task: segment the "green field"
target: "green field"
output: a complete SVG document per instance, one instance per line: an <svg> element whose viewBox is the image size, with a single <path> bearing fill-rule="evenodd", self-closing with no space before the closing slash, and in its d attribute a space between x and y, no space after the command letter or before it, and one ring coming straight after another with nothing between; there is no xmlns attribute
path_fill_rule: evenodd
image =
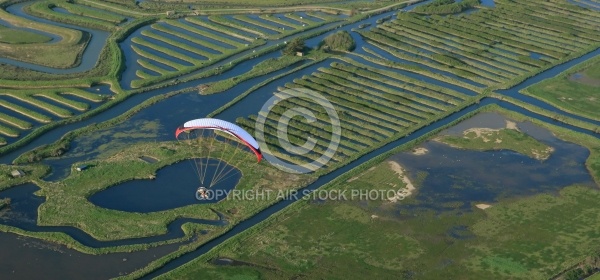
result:
<svg viewBox="0 0 600 280"><path fill-rule="evenodd" d="M131 85L135 88L143 87L199 69L210 65L232 55L263 44L269 39L275 39L310 29L327 23L305 19L303 25L293 24L280 19L281 15L269 14L263 14L259 16L268 23L261 22L242 15L234 15L235 21L220 15L205 17L187 17L183 20L163 20L153 24L148 28L144 28L140 36L132 39L132 50L141 57L133 63L139 68L136 72L138 79L132 81ZM263 27L277 32L273 35L268 35L259 29ZM276 23L288 26L288 30L282 30L275 26ZM287 13L288 17L301 17L294 13ZM159 52L160 56L153 53L151 51ZM252 33L252 37L245 34Z"/></svg>
<svg viewBox="0 0 600 280"><path fill-rule="evenodd" d="M600 280L600 273L597 273L592 276L588 278L585 279L590 280Z"/></svg>
<svg viewBox="0 0 600 280"><path fill-rule="evenodd" d="M59 68L68 68L78 63L79 56L83 49L87 44L90 38L86 36L80 31L41 23L25 19L8 13L0 8L0 18L8 22L17 27L24 27L31 28L58 35L63 39L55 44L34 43L28 44L10 44L0 43L0 56L47 66ZM31 38L31 34L26 33L26 37Z"/></svg>
<svg viewBox="0 0 600 280"><path fill-rule="evenodd" d="M255 8L274 8L307 7L311 8L318 7L338 7L341 11L354 8L376 8L399 3L392 0L368 1L342 1L320 0L293 0L284 2L276 0L260 0L256 1L230 0L208 1L201 1L185 0L181 1L171 0L165 1L145 1L140 4L142 7L155 10L160 9L168 9L183 10L191 6L195 9L207 9L246 8L250 9Z"/></svg>
<svg viewBox="0 0 600 280"><path fill-rule="evenodd" d="M262 44L261 40L248 39L245 44L230 39L225 35L232 32L225 30L218 33L218 27L213 27L214 34L194 27L197 21L190 17L187 21L189 24L174 20L167 20L153 24L149 28L142 30L142 36L132 39L132 48L140 57L136 64L140 67L136 74L141 79L132 81L132 87L141 87L197 69L249 48ZM227 46L227 49L206 39L207 38L218 41ZM161 52L161 57L149 52L147 49ZM193 65L185 65L178 61L185 61ZM178 41L172 39L166 35L177 37ZM188 52L197 55L192 58Z"/></svg>
<svg viewBox="0 0 600 280"><path fill-rule="evenodd" d="M487 151L490 150L498 150L509 149L536 159L547 159L551 154L554 149L538 141L532 137L514 128L493 129L479 128L475 128L465 131L463 136L451 136L445 135L438 138L437 140L455 147L466 149L471 149Z"/></svg>
<svg viewBox="0 0 600 280"><path fill-rule="evenodd" d="M50 170L47 166L43 165L32 165L22 166L16 165L16 166L0 164L0 190L4 190L14 186L18 185L35 180L47 174ZM23 171L25 175L21 177L14 178L10 173L14 170L19 170Z"/></svg>
<svg viewBox="0 0 600 280"><path fill-rule="evenodd" d="M536 1L516 4L510 1L496 1L495 9L483 9L468 16L433 16L426 18L413 13L400 13L397 20L386 22L369 31L357 31L369 41L377 52L385 52L405 61L425 67L447 72L483 85L499 88L506 88L540 70L570 57L579 55L590 50L590 46L596 46L600 41L597 37L593 36L594 30L600 23L599 15L592 12L565 8L566 4ZM559 22L558 16L573 16L573 23ZM532 50L543 55L539 60L530 57Z"/></svg>
<svg viewBox="0 0 600 280"><path fill-rule="evenodd" d="M600 91L600 60L597 60L583 69L577 69L584 66L576 66L572 69L554 78L545 80L537 84L531 86L521 91L521 93L536 97L566 111L596 120L600 120L600 112L598 108L600 105L600 98L597 93ZM574 75L581 76L577 79L574 79Z"/></svg>
<svg viewBox="0 0 600 280"><path fill-rule="evenodd" d="M225 279L236 276L251 279L309 278L314 279L345 279L367 274L378 279L482 279L486 278L505 279L547 279L559 274L566 268L600 252L600 235L596 226L600 220L597 201L600 197L599 189L580 186L564 186L559 195L541 194L525 197L502 199L487 209L479 209L472 204L470 211L447 209L440 212L421 205L421 201L412 195L396 202L383 201L367 204L351 200L343 201L327 200L323 202L303 200L192 262L166 274L161 278L194 279L200 278ZM343 176L325 190L340 190L356 188L377 189L387 186L393 189L405 187L403 176L394 170L390 161L383 158L367 163L361 173ZM593 150L587 164L598 182L600 171L598 163L598 139L581 135L547 124L542 124L563 140L574 141ZM527 138L504 135L503 140L507 146L532 145ZM423 175L407 173L418 193ZM216 258L225 258L240 262L231 266L212 264ZM467 147L478 149L478 143L471 142ZM523 120L523 116L511 112L512 117Z"/></svg>
<svg viewBox="0 0 600 280"><path fill-rule="evenodd" d="M14 29L0 25L0 43L17 44L42 43L50 41L51 39L50 37L40 34L32 32L22 30Z"/></svg>
<svg viewBox="0 0 600 280"><path fill-rule="evenodd" d="M281 98L293 96L296 92L306 90L318 92L335 106L340 120L341 134L340 145L332 159L327 166L343 163L351 157L369 150L400 135L404 135L414 129L427 124L462 105L469 100L468 96L458 92L415 79L390 71L368 67L352 60L347 60L342 63L332 63L331 67L323 68L309 76L295 79L294 82L281 87L275 95ZM276 135L277 122L285 111L295 108L313 108L319 121L308 123L293 118L288 129L291 143L300 146L307 141L306 131L311 131L310 137L314 138L316 146L313 152L298 156L292 156L277 150L272 151L275 155L297 164L319 158L326 149L333 128L325 111L315 100L306 100L299 98L290 98L278 104L266 117L265 129L267 143L273 147L281 147L279 141L270 135ZM244 119L237 120L240 125L249 131L254 131L257 114Z"/></svg>
<svg viewBox="0 0 600 280"><path fill-rule="evenodd" d="M199 114L219 115L239 101L265 94L263 86L278 83L273 96L284 100L267 112L237 116L236 122L256 137L256 120L265 117L265 139L270 154L298 166L311 161L325 165L312 175L288 174L267 163L235 158L243 175L236 190L290 190L300 188L386 144L409 135L487 97L506 98L492 90L508 88L544 70L599 48L600 13L562 0L495 0L495 9L477 5L478 12L441 16L449 13L435 9L407 12L398 10L406 3L390 0L364 1L329 1L323 0L195 1L45 0L32 2L23 9L33 16L111 33L93 70L71 74L51 74L5 64L0 64L0 153L5 153L61 125L86 119L135 95L151 94L127 111L111 119L70 131L53 143L25 151L10 165L0 165L0 190L31 182L41 187L36 194L46 199L37 210L39 226L73 226L103 241L165 234L169 223L179 218L217 219L216 212L224 214L229 224L223 227L189 223L182 226L185 237L162 242L173 243L192 238L189 243L127 277L136 278L204 244L266 208L276 200L224 201L213 204L197 204L153 213L135 213L106 209L91 204L88 197L126 181L152 179L161 168L198 155L194 148L174 141L155 142L166 114L126 133L114 128L147 117L142 110L179 94L218 94L256 77L266 77L223 101L219 110ZM271 219L227 240L209 253L159 278L180 279L354 279L365 274L377 279L547 279L568 280L568 272L600 253L598 189L575 185L563 187L559 193L519 197L500 196L489 208L481 209L474 202L449 202L434 210L418 193L429 173L424 171L412 174L388 156L416 147L417 141L394 149L344 174L322 188L326 190L385 189L395 195L379 201L301 201L277 213ZM0 18L12 26L35 29L60 36L60 41L49 43L46 36L0 27L0 57L59 68L77 66L90 39L88 33L20 18L5 11L9 0L0 0ZM599 120L600 60L594 59L522 91L572 113ZM502 129L472 129L456 136L425 136L463 150L511 150L541 161L553 155L554 148L509 125ZM141 250L159 243L140 244L97 249L87 247L63 233L29 232L0 224L1 230L57 242L90 254ZM585 163L596 182L600 182L600 142L594 138L532 120L551 129L558 138L587 147L591 153ZM319 98L296 97L305 90L317 92L335 107L341 129L339 146L329 162L320 158L328 148L334 127ZM76 162L67 178L52 182L41 179L51 171L43 159L67 160L67 156L92 158L84 162ZM297 34L304 40L323 33L329 48L306 49L302 56L279 51ZM375 24L329 37L342 25L379 14L368 9L388 6L395 11ZM281 121L286 121L289 142L299 147L314 140L314 148L299 148L300 154L290 153L280 141ZM252 65L238 76L224 78L237 64L267 54L275 57ZM600 131L594 124L561 116L546 109L544 115L592 131ZM133 90L122 90L120 78L131 69L135 76L130 85ZM103 96L84 89L95 85L109 85L112 94ZM329 63L306 75L299 72L326 59ZM214 258L228 258L241 265L214 265ZM315 118L288 117L309 108ZM12 178L9 173L16 168L26 172L23 178ZM216 150L235 155L229 145L217 145ZM572 0L594 8L598 0ZM80 163L92 166L84 172L73 171ZM155 157L159 162L146 163L139 156ZM0 211L5 211L10 202L0 199ZM525 119L522 115L501 110L512 118ZM464 0L448 9L476 2ZM538 113L534 104L525 109Z"/></svg>
<svg viewBox="0 0 600 280"><path fill-rule="evenodd" d="M79 89L72 89L46 90L4 90L0 91L0 105L7 113L0 113L0 134L13 137L19 136L19 131L29 130L33 128L32 122L49 123L55 120L69 118L89 110L90 104L69 98L73 95L95 103L105 101L104 97ZM35 110L19 105L18 103L34 106Z"/></svg>
<svg viewBox="0 0 600 280"><path fill-rule="evenodd" d="M111 210L98 207L89 202L87 198L95 193L133 179L147 179L152 177L157 169L196 155L194 147L183 143L166 142L166 143L149 143L132 146L113 154L104 154L102 158L84 163L92 167L84 172L72 172L70 176L58 183L38 182L42 190L38 193L47 198L39 209L38 225L75 225L99 240L114 240L163 234L167 231L166 225L179 217L210 219L217 218L213 211L225 213L234 208L238 211L227 217L229 223L234 224L268 205L276 199L256 201L246 200L242 202L230 200L226 200L214 205L195 204L170 210L143 214ZM301 176L284 173L266 164L261 164L261 168L256 168L255 160L242 153L237 153L236 158L240 157L237 167L244 175L236 187L241 190L269 188L275 190L295 189L313 180L310 175ZM234 146L227 144L215 145L213 153L219 155L222 151L233 154ZM159 160L155 163L147 163L139 159L140 156L148 156Z"/></svg>
<svg viewBox="0 0 600 280"><path fill-rule="evenodd" d="M124 16L98 9L91 8L86 6L70 3L64 0L47 0L45 1L40 1L26 7L27 11L36 16L62 22L88 27L105 30L114 30L116 26L126 20ZM57 8L63 9L67 12L65 13L56 10Z"/></svg>
<svg viewBox="0 0 600 280"><path fill-rule="evenodd" d="M218 279L244 275L251 279L277 279L298 277L336 279L350 278L359 275L367 275L382 279L407 279L411 276L421 279L438 279L442 278L479 279L487 277L521 279L547 279L572 262L592 253L591 248L597 249L598 235L593 225L600 219L595 201L600 197L600 192L586 188L570 187L561 192L561 197L541 195L513 203L507 202L497 204L485 210L477 210L461 215L449 212L438 215L426 211L415 213L418 217L398 219L391 214L385 215L380 213L373 219L372 212L355 204L330 202L320 205L302 203L296 207L294 213L288 212L278 217L278 221L262 227L261 231L239 240L237 244L229 243L212 256L228 258L251 263L246 266L232 267L211 265L207 260L195 261L166 275L162 278L195 279L202 277ZM448 236L447 232L456 226L468 226L476 237L462 240ZM573 230L580 232L583 239L567 238Z"/></svg>

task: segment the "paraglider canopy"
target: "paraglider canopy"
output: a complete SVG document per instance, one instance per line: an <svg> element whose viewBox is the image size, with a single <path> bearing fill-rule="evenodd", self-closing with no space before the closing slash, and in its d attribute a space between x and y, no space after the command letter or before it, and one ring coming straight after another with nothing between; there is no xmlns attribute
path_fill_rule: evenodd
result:
<svg viewBox="0 0 600 280"><path fill-rule="evenodd" d="M177 128L175 135L177 139L182 132L199 129L207 129L221 131L226 133L236 138L254 152L257 158L258 162L260 162L262 158L262 154L259 147L258 142L246 131L240 127L232 123L222 120L211 118L202 118L188 121L181 126Z"/></svg>

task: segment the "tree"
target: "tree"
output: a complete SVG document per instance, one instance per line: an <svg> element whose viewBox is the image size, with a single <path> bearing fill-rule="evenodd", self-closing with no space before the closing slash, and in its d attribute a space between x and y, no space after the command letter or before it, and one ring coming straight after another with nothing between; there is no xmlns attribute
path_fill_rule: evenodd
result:
<svg viewBox="0 0 600 280"><path fill-rule="evenodd" d="M340 31L328 36L323 40L321 44L321 48L326 49L342 51L351 51L355 48L355 44L354 40L350 34L346 31Z"/></svg>
<svg viewBox="0 0 600 280"><path fill-rule="evenodd" d="M305 44L304 40L299 38L296 38L289 42L283 50L283 54L288 55L294 55L297 53L295 52L300 52L304 50L305 46Z"/></svg>

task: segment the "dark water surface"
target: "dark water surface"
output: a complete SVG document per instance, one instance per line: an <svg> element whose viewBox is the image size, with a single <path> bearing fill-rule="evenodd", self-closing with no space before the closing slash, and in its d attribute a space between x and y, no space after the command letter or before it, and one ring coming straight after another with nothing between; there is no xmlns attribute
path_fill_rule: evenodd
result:
<svg viewBox="0 0 600 280"><path fill-rule="evenodd" d="M440 201L446 197L452 197L453 201L492 201L499 196L525 195L542 191L556 190L562 185L574 182L589 183L589 174L582 172L580 166L587 156L586 151L579 146L545 137L542 130L537 138L558 147L554 155L545 162L538 162L512 152L458 152L437 143L427 143L432 158L427 159L426 155L420 157L440 173L432 176L430 171L424 182L426 186L417 195L425 195L429 191L433 198L428 202ZM126 122L99 132L92 136L83 136L74 142L74 155L55 160L54 164L61 160L64 167L80 160L95 157L101 152L119 145L128 145L142 141L150 141L159 137L170 137L174 125L189 119L205 115L239 94L244 89L238 88L234 91L212 96L201 96L196 93L184 94L168 99L142 111ZM15 202L12 221L21 221L12 225L35 231L57 231L66 232L85 245L96 247L152 242L175 238L181 234L181 218L169 226L169 235L137 240L128 240L111 243L99 242L73 227L40 227L35 225L37 208L44 199L32 195L36 188L16 187L9 190L14 192L11 196ZM266 58L279 56L277 52L242 63L232 71L221 76L187 83L135 96L105 113L86 121L56 129L16 152L3 156L2 161L9 161L24 151L40 145L53 142L66 132L91 123L109 119L147 98L174 90L240 74ZM314 190L354 167L382 153L436 129L482 106L494 103L511 110L548 122L553 120L527 111L507 103L488 98L427 127L423 128L407 137L384 146L362 157L348 165L320 178L305 189ZM287 200L270 207L249 219L240 223L227 233L209 242L195 251L181 257L152 273L147 278L167 272L201 255L230 238L262 221L294 201ZM517 90L541 77L553 76L570 67L600 53L597 49L591 54L553 68L508 91L518 98ZM258 95L254 93L238 104L247 104L243 113L233 110L224 111L222 116L228 119L258 111L263 103L255 100ZM503 176L501 171L507 165L519 167L530 172L515 173L519 176ZM24 249L22 258L59 258L59 254L55 257L51 253L27 256ZM3 240L17 244L11 234L0 234L0 244L5 248ZM85 261L68 263L81 269L75 275L85 275ZM481 186L471 186L468 182L479 179L489 172L489 180L481 180ZM21 256L4 249L1 258L17 258ZM426 163L415 164L411 168L410 173L429 167ZM391 14L391 12L347 27L349 29ZM114 194L106 193L106 200L117 197L119 186L114 186ZM119 191L136 193L139 187L124 187ZM90 256L96 258L93 265L105 267L101 258ZM121 268L106 266L106 273L114 273ZM469 194L462 195L464 187L473 187ZM584 130L566 125L561 126L585 133ZM528 129L527 123L519 124L522 130ZM259 94L262 98L270 96L267 91ZM559 172L551 168L565 168L565 173ZM540 101L531 100L534 105L546 104ZM471 174L464 171L472 168L478 171ZM432 157L441 153L447 157ZM488 186L503 186L493 188L487 191ZM0 271L11 272L10 267ZM193 221L201 223L210 223L210 221ZM151 196L161 195L160 190ZM43 267L38 271L30 272L40 274ZM316 38L309 43L318 43ZM127 59L131 58L124 49ZM538 129L528 127L532 132ZM122 200L113 203L124 204ZM460 175L453 178L449 174ZM7 194L1 192L0 198ZM257 83L261 79L257 79L252 82ZM268 74L263 79L273 76ZM456 234L461 235L461 228ZM20 203L18 197L23 197Z"/></svg>
<svg viewBox="0 0 600 280"><path fill-rule="evenodd" d="M105 208L129 212L154 212L172 209L194 204L200 204L215 203L224 199L226 194L235 187L241 178L241 174L239 170L231 166L224 167L224 162L217 168L218 161L213 159L208 162L209 166L206 171L205 187L209 187L209 183L215 176L216 171L230 172L227 176L212 186L210 190L219 195L212 196L205 200L198 201L194 195L199 185L199 179L196 173L197 163L193 160L188 160L164 167L158 171L154 180L134 180L125 182L92 195L89 200L97 206Z"/></svg>
<svg viewBox="0 0 600 280"><path fill-rule="evenodd" d="M543 193L556 193L565 186L575 184L596 186L584 163L590 154L588 148L558 139L549 131L530 122L516 123L520 130L541 142L555 149L547 160L538 160L510 150L481 151L457 149L435 141L428 141L421 145L429 151L424 155L416 155L409 151L398 154L389 158L403 165L414 181L417 173L427 174L415 197L420 202L419 207L441 209L442 204L448 202L464 202L464 208L471 208L471 203L480 202L492 203L503 197L513 197ZM497 129L505 126L505 118L497 113L482 113L442 133L451 134L470 128L490 128Z"/></svg>

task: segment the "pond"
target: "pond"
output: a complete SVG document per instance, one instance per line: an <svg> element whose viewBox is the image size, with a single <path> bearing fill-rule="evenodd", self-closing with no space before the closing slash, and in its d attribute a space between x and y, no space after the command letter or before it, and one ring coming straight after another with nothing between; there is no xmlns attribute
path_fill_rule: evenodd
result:
<svg viewBox="0 0 600 280"><path fill-rule="evenodd" d="M229 192L234 189L241 177L241 171L218 160L214 159L204 163L205 159L197 159L195 160L186 160L163 168L158 171L155 179L127 181L92 195L89 199L92 203L100 207L129 212L140 212L147 213L172 209L194 204L216 203L224 199ZM217 171L228 175L208 189L209 193L215 193L205 199L197 200L195 194L199 186L209 187L209 182L217 176ZM204 170L206 177L202 185L197 173L198 161L208 165L208 169Z"/></svg>
<svg viewBox="0 0 600 280"><path fill-rule="evenodd" d="M184 120L184 117L173 117L184 112L193 115L198 115L205 114L218 107L239 94L240 91L234 92L233 91L213 96L200 96L196 93L180 95L180 98L169 98L168 101L161 102L135 115L132 119L115 130L121 129L120 135L123 136L120 140L125 144L132 144L141 141L147 141L154 138L158 134L164 135L165 138L171 130L167 123L179 123ZM3 156L2 161L7 161L24 151L40 145L50 143L61 137L64 133L91 123L98 122L112 118L152 96L161 94L184 87L198 85L205 81L193 81L191 82L134 96L106 112L97 115L86 121L61 127L56 129L32 142L31 144L10 154ZM552 120L518 108L507 103L501 102L491 99L484 99L480 104L471 106L460 112L453 114L449 117L424 128L398 141L389 144L368 154L356 161L332 173L322 177L316 182L307 187L308 190L313 190L330 181L336 177L364 162L401 144L433 130L474 110L484 105L495 103L501 104L500 105L536 118L551 122ZM235 226L232 230L203 246L198 250L177 259L149 276L150 277L158 275L185 263L190 260L206 252L231 237L242 231L251 227L292 203L294 201L284 201L273 206L253 217ZM115 144L113 136L108 134L113 133L112 128L104 131L100 134L104 139L95 139L92 147L101 147L105 148ZM68 227L57 227L53 228L45 227L38 227L33 224L27 230L69 232L75 228ZM179 235L170 233L177 232L179 234L181 222L175 222L169 226L169 235L160 237L162 240L175 238ZM489 198L491 202L497 197L497 193L476 192L468 198L484 199ZM35 221L36 217L28 214L37 215L37 208L42 200L33 205L30 210L25 210L25 219ZM97 244L90 240L87 241L85 234L80 232L76 239L99 246L105 246L118 244L122 243L103 243ZM585 183L588 179L581 171L574 167L566 170L573 170L574 178L579 178L581 182ZM253 106L245 110L249 111L259 109L262 103L254 101L254 97L243 101ZM547 75L555 75L566 68L568 64L554 68L550 71L545 72L542 76ZM263 57L258 58L246 61L243 66L249 69L253 65L263 60ZM63 164L68 167L81 159L73 157L65 157ZM442 182L454 181L461 182L465 180L460 178L456 179L427 177L431 180L439 180ZM140 240L129 240L126 242L135 243L139 243L152 242L158 239L142 239ZM224 111L223 116L229 118L235 117L235 111ZM27 197L34 199L40 199L33 194L33 190L24 191ZM522 192L526 194L538 191L531 186ZM50 254L49 256L39 255L35 255L36 258L59 258ZM232 73L231 76L244 72L239 65L235 68L237 74ZM92 148L92 155L82 152L86 156L94 157L99 154L94 154L97 150ZM553 185L544 186L542 188L551 190L559 187ZM14 242L10 237L4 242L0 241L3 248L5 243ZM528 182L538 182L539 178L534 177L528 179ZM10 255L3 254L10 251L3 250L2 256L14 257ZM514 186L515 192L510 195L521 195ZM508 153L506 156L511 157L522 156ZM174 118L167 122L163 122L163 118ZM274 57L279 54L273 53L268 55L268 57ZM589 58L590 56L586 58L577 59L577 63ZM107 266L106 270L119 269L116 265L114 269ZM180 104L189 104L185 107L176 107ZM451 159L448 159L443 162L450 165ZM370 21L364 21L353 25L355 27L360 24ZM582 147L577 147L572 150L576 152L581 151L576 149ZM40 267L40 271L45 271L46 267ZM16 190L22 191L23 189L19 187L15 187ZM477 159L479 158L471 155L470 159ZM527 126L524 124L520 124L522 129ZM485 173L487 169L478 169ZM568 183L569 181L562 180L561 183ZM116 186L110 189L116 189L122 186ZM444 147L441 147L441 152L445 152ZM575 159L571 155L567 155L571 159ZM500 175L492 175L497 179ZM370 23L376 20L374 16ZM579 154L579 157L584 157L584 154ZM484 159L489 161L490 159L484 156ZM88 144L81 144L82 148ZM511 181L504 181L505 185ZM98 262L102 262L102 259L98 258ZM223 75L217 79L225 78ZM252 82L258 82L260 78ZM486 165L490 168L494 165ZM547 181L539 181L545 184ZM142 137L136 137L131 135L136 135ZM469 167L475 165L470 163ZM530 78L525 84L531 81ZM543 170L550 170L550 167ZM145 180L144 183L151 183ZM464 199L462 196L457 199ZM181 118L177 122L176 118ZM581 162L576 162L578 166ZM178 232L176 226L179 225ZM224 63L231 60L227 59ZM510 158L516 160L519 158ZM0 234L0 237L5 235Z"/></svg>
<svg viewBox="0 0 600 280"><path fill-rule="evenodd" d="M575 184L593 187L595 183L585 165L590 152L587 148L558 139L548 130L528 122L517 122L517 126L520 131L555 149L547 160L540 160L509 150L482 151L458 149L437 141L428 141L419 146L428 150L426 154L420 155L414 154L410 151L401 153L389 158L400 163L407 171L412 180L417 180L417 173L425 177L415 197L417 205L409 207L428 208L444 211L444 203L458 202L462 210L471 209L471 203L483 202L492 204L500 199L544 193L556 193L564 187ZM496 113L482 113L449 129L442 131L439 135L461 135L464 130L472 128L485 128L498 129L506 126L506 117Z"/></svg>

